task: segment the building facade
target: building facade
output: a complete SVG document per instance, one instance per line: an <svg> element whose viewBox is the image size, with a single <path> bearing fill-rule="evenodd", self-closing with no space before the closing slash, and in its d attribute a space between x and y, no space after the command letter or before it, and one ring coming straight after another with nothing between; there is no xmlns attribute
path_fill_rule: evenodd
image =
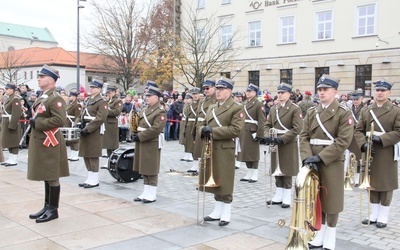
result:
<svg viewBox="0 0 400 250"><path fill-rule="evenodd" d="M317 81L322 74L326 73L341 79L339 93L347 93L359 88L363 89L365 98L371 96L372 83L383 78L394 84L391 96L400 97L400 15L396 14L400 6L400 1L374 0L276 0L272 1L226 0L182 0L182 27L187 19L188 8L197 13L198 19L218 22L229 17L229 23L225 22L219 34L221 43L227 42L235 31L241 34L230 41L233 50L242 50L231 64L230 72L217 72L230 75L236 83L234 88L240 91L244 91L249 82L258 85L261 90L267 89L273 93L281 82L292 84L294 89L315 91Z"/></svg>

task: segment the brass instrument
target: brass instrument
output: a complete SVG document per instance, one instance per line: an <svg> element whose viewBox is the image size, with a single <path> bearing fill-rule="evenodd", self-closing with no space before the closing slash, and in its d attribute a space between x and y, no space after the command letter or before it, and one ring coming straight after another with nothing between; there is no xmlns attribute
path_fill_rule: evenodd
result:
<svg viewBox="0 0 400 250"><path fill-rule="evenodd" d="M362 221L362 193L363 189L367 190L368 196L368 207L367 211L368 215L367 220L368 218L368 224L366 225L360 224L363 226L369 226L370 224L370 190L374 190L373 189L370 185L369 174L369 166L373 159L372 154L372 147L373 143L372 139L374 132L374 125L372 121L370 127L370 132L367 138L367 149L363 156L365 156L364 165L364 174L362 183L359 187L360 191L360 221Z"/></svg>
<svg viewBox="0 0 400 250"><path fill-rule="evenodd" d="M286 174L283 174L280 168L279 163L279 158L278 145L271 143L269 145L269 152L271 156L271 163L270 167L275 166L275 170L274 173L271 174L271 176L283 176ZM275 128L271 128L270 130L269 128L269 135L271 139L277 137L277 131Z"/></svg>
<svg viewBox="0 0 400 250"><path fill-rule="evenodd" d="M296 178L295 187L294 202L290 227L290 232L286 249L308 249L308 241L312 240L316 235L316 231L320 229L322 214L318 195L319 189L319 178L317 172L306 165L301 168Z"/></svg>
<svg viewBox="0 0 400 250"><path fill-rule="evenodd" d="M213 188L221 186L215 182L213 175L213 143L212 134L210 134L210 139L206 139L203 144L202 153L202 157L199 161L199 172L200 170L199 178L197 206L197 224L201 226L204 224L205 204L205 191L206 187ZM201 211L202 213L200 219L200 191L204 192L203 193L203 198ZM206 169L208 164L210 167L210 175L206 183Z"/></svg>
<svg viewBox="0 0 400 250"><path fill-rule="evenodd" d="M266 149L265 147L263 154L264 152L264 157L265 175L265 189L266 193L265 197L267 206L269 209L272 205L272 182L271 167L267 171L267 162ZM270 182L269 193L267 190L267 176L269 176ZM268 201L271 201L271 202L268 206Z"/></svg>
<svg viewBox="0 0 400 250"><path fill-rule="evenodd" d="M355 183L354 178L357 165L356 155L354 153L350 153L349 159L349 163L346 171L344 183L344 190L353 190L353 187Z"/></svg>
<svg viewBox="0 0 400 250"><path fill-rule="evenodd" d="M132 109L129 113L128 121L130 126L130 130L136 133L139 126L139 114L133 107Z"/></svg>

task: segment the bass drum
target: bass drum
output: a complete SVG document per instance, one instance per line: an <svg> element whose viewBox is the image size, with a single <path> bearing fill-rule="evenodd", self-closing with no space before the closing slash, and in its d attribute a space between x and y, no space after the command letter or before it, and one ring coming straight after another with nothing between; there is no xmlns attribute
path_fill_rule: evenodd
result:
<svg viewBox="0 0 400 250"><path fill-rule="evenodd" d="M118 181L126 183L127 182L133 182L139 179L141 176L137 171L133 171L134 148L117 148L111 155L108 161L108 170L112 177L113 177Z"/></svg>

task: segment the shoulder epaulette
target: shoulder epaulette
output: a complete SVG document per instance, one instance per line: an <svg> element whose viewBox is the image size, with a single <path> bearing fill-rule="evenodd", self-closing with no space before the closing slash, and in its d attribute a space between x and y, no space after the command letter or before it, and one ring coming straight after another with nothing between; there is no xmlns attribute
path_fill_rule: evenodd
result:
<svg viewBox="0 0 400 250"><path fill-rule="evenodd" d="M292 105L296 106L294 107L298 107L300 106L292 102Z"/></svg>
<svg viewBox="0 0 400 250"><path fill-rule="evenodd" d="M311 107L307 110L311 110L316 108L318 106L314 106L312 107Z"/></svg>
<svg viewBox="0 0 400 250"><path fill-rule="evenodd" d="M347 106L341 105L338 106L346 111L350 110Z"/></svg>
<svg viewBox="0 0 400 250"><path fill-rule="evenodd" d="M59 92L55 91L53 91L53 95L56 96L60 96Z"/></svg>

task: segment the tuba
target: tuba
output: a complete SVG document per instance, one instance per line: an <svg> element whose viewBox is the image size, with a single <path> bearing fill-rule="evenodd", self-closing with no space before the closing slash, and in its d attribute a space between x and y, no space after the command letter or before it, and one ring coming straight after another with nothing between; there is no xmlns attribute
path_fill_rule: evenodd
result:
<svg viewBox="0 0 400 250"><path fill-rule="evenodd" d="M357 165L356 155L354 153L350 153L349 157L349 161L345 175L344 186L344 190L353 190L353 187L355 183L354 178Z"/></svg>
<svg viewBox="0 0 400 250"><path fill-rule="evenodd" d="M319 198L319 178L317 172L306 165L301 168L296 178L295 185L294 203L292 212L292 216L288 241L286 249L308 249L308 241L312 240L316 235L316 231L321 230L322 214L321 204Z"/></svg>
<svg viewBox="0 0 400 250"><path fill-rule="evenodd" d="M364 226L369 226L370 224L370 190L374 190L373 189L370 185L369 178L369 166L373 159L372 154L372 147L373 143L372 141L372 137L374 133L374 126L373 122L371 122L369 135L368 133L367 136L367 140L368 146L366 151L364 155L363 156L365 157L364 164L364 173L362 185L361 183L359 187L360 191L360 218L361 222L363 219L362 214L363 209L362 208L362 193L363 189L367 190L368 196L368 206L367 210L368 216L367 215L368 220L368 224L364 225L361 223L363 227Z"/></svg>
<svg viewBox="0 0 400 250"><path fill-rule="evenodd" d="M133 107L132 109L129 113L129 116L128 121L130 126L130 130L134 132L135 133L137 132L139 125L139 114Z"/></svg>
<svg viewBox="0 0 400 250"><path fill-rule="evenodd" d="M269 146L269 152L271 156L271 162L270 166L271 166L270 170L272 170L272 166L275 166L275 170L274 173L271 174L271 176L284 176L284 175L280 169L279 162L279 158L278 145L276 145L272 143L270 143ZM271 139L277 137L277 131L275 128L271 128L269 131L269 135Z"/></svg>
<svg viewBox="0 0 400 250"><path fill-rule="evenodd" d="M215 188L220 186L215 181L213 175L213 144L212 133L209 139L205 139L202 150L202 158L200 158L198 167L200 172L199 177L197 207L197 224L201 226L204 224L205 199L205 191L206 187L211 188ZM209 177L206 183L206 169L209 165ZM204 192L203 193L202 200L202 208L200 208L200 191ZM200 216L200 209L202 214Z"/></svg>

